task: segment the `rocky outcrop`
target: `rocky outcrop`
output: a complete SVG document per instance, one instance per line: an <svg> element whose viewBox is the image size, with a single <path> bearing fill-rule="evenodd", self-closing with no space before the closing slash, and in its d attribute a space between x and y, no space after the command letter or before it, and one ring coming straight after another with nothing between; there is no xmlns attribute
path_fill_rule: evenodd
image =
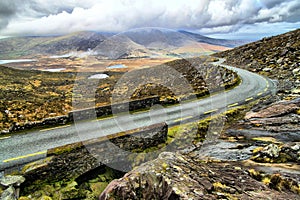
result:
<svg viewBox="0 0 300 200"><path fill-rule="evenodd" d="M291 191L279 192L268 187L268 186L257 180L251 175L251 171L239 163L227 162L206 162L199 160L192 159L188 156L184 156L177 153L164 152L157 159L144 164L136 168L127 174L122 178L111 182L100 196L99 200L112 199L264 199L268 198L285 199L288 195L290 199L298 199L299 196ZM294 181L291 185L298 187Z"/></svg>
<svg viewBox="0 0 300 200"><path fill-rule="evenodd" d="M252 127L257 130L263 130L275 132L294 132L300 130L300 117L299 113L300 107L300 98L294 100L288 101L280 101L264 107L257 111L251 111L247 113L243 122L243 128L248 124L248 128Z"/></svg>

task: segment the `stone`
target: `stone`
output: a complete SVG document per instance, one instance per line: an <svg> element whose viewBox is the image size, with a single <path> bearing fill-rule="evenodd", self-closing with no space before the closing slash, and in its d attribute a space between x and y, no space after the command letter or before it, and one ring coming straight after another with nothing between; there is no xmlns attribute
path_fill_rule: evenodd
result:
<svg viewBox="0 0 300 200"><path fill-rule="evenodd" d="M5 176L0 179L0 184L7 187L8 186L21 186L19 185L25 181L25 178L21 176L17 176L7 175L9 176Z"/></svg>
<svg viewBox="0 0 300 200"><path fill-rule="evenodd" d="M269 145L264 148L263 149L261 152L262 154L267 156L271 158L275 158L279 157L280 149L277 145L273 144L271 144Z"/></svg>
<svg viewBox="0 0 300 200"><path fill-rule="evenodd" d="M295 162L300 163L300 143L298 142L296 143L287 143L283 145L281 149L282 149L281 152L281 156L284 156L287 161Z"/></svg>
<svg viewBox="0 0 300 200"><path fill-rule="evenodd" d="M293 69L292 73L293 73L294 76L300 75L300 68L295 68L297 69Z"/></svg>
<svg viewBox="0 0 300 200"><path fill-rule="evenodd" d="M277 64L282 64L283 60L283 58L281 58L277 60Z"/></svg>
<svg viewBox="0 0 300 200"><path fill-rule="evenodd" d="M291 93L294 94L300 94L300 89L296 89L296 88L292 90Z"/></svg>
<svg viewBox="0 0 300 200"><path fill-rule="evenodd" d="M264 68L263 71L266 72L271 72L272 70L272 68Z"/></svg>
<svg viewBox="0 0 300 200"><path fill-rule="evenodd" d="M282 116L293 112L299 109L299 102L295 101L295 103L293 102L287 101L283 101L271 105L257 112L249 111L251 112L246 113L245 119L250 120L248 119L255 118L268 118Z"/></svg>
<svg viewBox="0 0 300 200"><path fill-rule="evenodd" d="M111 182L101 194L99 200L114 199L189 199L251 199L265 199L272 198L276 199L286 197L294 198L298 195L291 193L288 194L284 192L280 193L269 188L261 182L254 179L250 174L246 172L245 168L236 162L218 162L198 160L187 155L182 155L178 153L164 152L156 159L146 163L125 174L123 178ZM269 195L263 195L267 193Z"/></svg>
<svg viewBox="0 0 300 200"><path fill-rule="evenodd" d="M15 195L15 189L11 186L7 188L1 195L1 200L17 200L16 196Z"/></svg>

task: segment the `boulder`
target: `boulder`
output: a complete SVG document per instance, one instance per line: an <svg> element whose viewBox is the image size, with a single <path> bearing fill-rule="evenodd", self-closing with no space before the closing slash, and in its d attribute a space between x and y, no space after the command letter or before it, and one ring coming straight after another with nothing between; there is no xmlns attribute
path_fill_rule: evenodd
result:
<svg viewBox="0 0 300 200"><path fill-rule="evenodd" d="M21 186L19 185L25 181L25 178L21 176L17 176L7 175L9 176L5 176L0 179L0 184L7 187L10 186Z"/></svg>
<svg viewBox="0 0 300 200"><path fill-rule="evenodd" d="M281 58L277 60L277 64L281 64L283 62L283 58Z"/></svg>
<svg viewBox="0 0 300 200"><path fill-rule="evenodd" d="M11 186L7 188L1 195L1 200L17 200L16 196L15 195L15 191L14 187Z"/></svg>
<svg viewBox="0 0 300 200"><path fill-rule="evenodd" d="M298 163L300 162L300 144L299 142L297 143L287 143L283 145L279 146L274 144L271 144L265 147L259 147L253 151L253 155L254 155L251 159L258 162L273 163L295 162Z"/></svg>
<svg viewBox="0 0 300 200"><path fill-rule="evenodd" d="M271 72L272 70L272 68L264 68L263 71L266 72Z"/></svg>
<svg viewBox="0 0 300 200"><path fill-rule="evenodd" d="M300 68L297 68L292 71L292 72L294 76L300 75Z"/></svg>
<svg viewBox="0 0 300 200"><path fill-rule="evenodd" d="M292 102L287 101L283 101L271 105L257 112L249 111L251 112L246 113L245 119L250 120L248 119L255 118L268 118L282 116L287 114L292 113L298 110L299 108L299 102L296 101Z"/></svg>

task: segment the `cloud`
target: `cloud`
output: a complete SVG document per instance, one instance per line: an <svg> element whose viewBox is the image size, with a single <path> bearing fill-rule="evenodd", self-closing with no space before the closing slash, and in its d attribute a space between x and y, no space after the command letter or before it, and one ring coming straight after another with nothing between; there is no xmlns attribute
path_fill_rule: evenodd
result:
<svg viewBox="0 0 300 200"><path fill-rule="evenodd" d="M118 32L134 28L147 27L159 27L179 29L201 29L205 30L210 28L216 32L214 33L235 31L244 26L259 23L271 23L290 22L292 23L300 21L300 0L289 0L285 1L279 0L150 0L146 1L136 0L76 0L31 0L27 1L19 1L25 3L21 3L17 8L7 3L0 1L0 6L3 5L10 8L5 12L1 12L5 19L0 22L0 34L5 35L31 35L60 34L84 30L107 31Z"/></svg>
<svg viewBox="0 0 300 200"><path fill-rule="evenodd" d="M268 37L285 33L291 31L295 29L295 27L300 27L300 22L294 23L280 22L282 23L272 23L272 24L265 22L261 23L258 23L249 25L245 25L241 27L232 29L232 27L231 26L227 26L214 28L208 28L202 29L198 31L202 34L210 36L210 37L226 39L233 39L254 40L252 41L257 40L264 38L262 37Z"/></svg>
<svg viewBox="0 0 300 200"><path fill-rule="evenodd" d="M14 1L0 0L0 29L6 26L9 22L9 20L15 16L19 9L17 5L23 5L22 0L18 1Z"/></svg>

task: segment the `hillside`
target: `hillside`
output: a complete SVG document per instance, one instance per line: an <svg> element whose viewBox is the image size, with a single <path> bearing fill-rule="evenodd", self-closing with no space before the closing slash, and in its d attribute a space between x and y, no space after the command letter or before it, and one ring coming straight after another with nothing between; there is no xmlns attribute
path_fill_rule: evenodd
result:
<svg viewBox="0 0 300 200"><path fill-rule="evenodd" d="M234 40L218 39L207 37L199 34L188 32L189 31L180 30L179 32L187 36L192 39L196 40L196 41L209 44L214 45L224 46L232 48L243 45L244 44L248 43L248 41L238 40Z"/></svg>
<svg viewBox="0 0 300 200"><path fill-rule="evenodd" d="M150 56L151 54L147 48L141 45L134 42L124 35L117 35L110 37L105 40L96 46L96 47L92 50L96 52L99 57L111 59L134 58L132 57L143 57Z"/></svg>
<svg viewBox="0 0 300 200"><path fill-rule="evenodd" d="M94 48L101 42L106 39L106 36L97 33L91 32L80 32L71 34L63 36L33 37L35 36L29 37L21 37L9 38L0 40L0 59L15 59L21 57L35 57L39 55L48 55L63 54L68 53L72 51L86 51Z"/></svg>
<svg viewBox="0 0 300 200"><path fill-rule="evenodd" d="M158 96L162 104L174 103L181 99L191 95L191 91L186 88L186 83L180 81L175 84L171 91L167 86L172 82L172 78L179 73L187 79L188 85L192 87L194 93L199 97L206 95L211 91L218 90L221 83L227 88L234 86L239 80L236 74L223 68L217 68L209 64L207 58L185 59L168 62L164 64L132 71L129 73L118 71L105 71L100 74L95 72L86 72L82 73L70 72L52 72L33 70L23 70L0 66L0 136L1 131L5 133L14 125L23 125L27 123L34 123L52 117L60 116L68 114L73 108L80 109L90 107L91 98L88 96L83 96L84 92L92 89L96 83L98 85L94 89L95 95L92 99L96 106L110 105L112 100L112 96L114 96L114 103L128 101L131 99L136 100L154 96ZM147 84L136 82L138 76L145 79L145 75L154 82ZM78 95L80 100L80 105L74 105L74 100ZM104 75L104 78L98 79L90 78L96 75ZM204 79L198 77L209 77L210 83L206 83ZM169 74L172 72L177 74L171 76L166 76L166 69ZM199 67L199 63L203 71L195 69L195 66ZM220 72L220 76L215 77L216 72ZM135 91L131 94L127 91ZM122 78L121 82L118 81Z"/></svg>
<svg viewBox="0 0 300 200"><path fill-rule="evenodd" d="M259 41L235 48L235 49L222 52L215 54L215 56L226 58L228 63L269 77L279 81L279 89L278 93L280 97L284 97L288 95L293 96L299 96L300 92L300 29L293 31L280 35L263 39Z"/></svg>
<svg viewBox="0 0 300 200"><path fill-rule="evenodd" d="M149 29L136 30L125 32L124 35L125 35L135 42L149 48L163 48L168 49L181 47L185 46L189 44L197 43L198 41L186 34L182 33L179 31L174 31L162 29L158 29L148 28ZM218 44L220 46L224 46L226 45ZM205 41L202 42L206 43ZM215 45L217 44L212 44Z"/></svg>
<svg viewBox="0 0 300 200"><path fill-rule="evenodd" d="M72 52L83 52L91 50L101 58L109 59L117 57L123 58L146 57L156 57L159 55L168 55L177 54L172 50L185 49L185 54L179 53L181 55L192 57L195 53L194 49L196 46L198 50L198 54L204 54L218 52L240 44L236 41L224 40L218 40L206 37L193 33L178 31L155 29L151 28L131 31L116 34L91 32L79 32L61 36L33 36L8 38L0 40L0 59L35 58L42 56L63 55Z"/></svg>

